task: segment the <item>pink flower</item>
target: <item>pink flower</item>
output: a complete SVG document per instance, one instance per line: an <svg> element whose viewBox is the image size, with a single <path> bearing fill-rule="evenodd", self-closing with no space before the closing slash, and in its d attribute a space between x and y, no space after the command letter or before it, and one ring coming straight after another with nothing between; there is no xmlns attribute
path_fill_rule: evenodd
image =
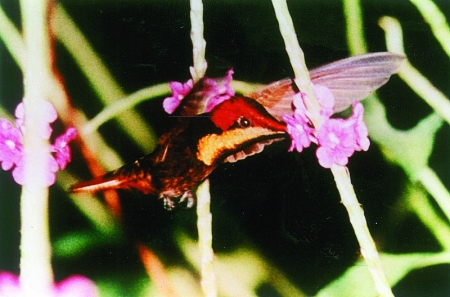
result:
<svg viewBox="0 0 450 297"><path fill-rule="evenodd" d="M234 90L231 87L230 83L232 79L233 70L229 70L224 78L218 80L205 77L201 81L201 85L202 89L200 90L203 102L205 102L205 109L201 112L209 112L218 104L228 99L235 94ZM172 96L166 98L163 102L163 108L167 113L172 114L176 109L184 98L193 88L193 82L191 78L190 80L183 84L178 82L170 82L169 85L172 91Z"/></svg>
<svg viewBox="0 0 450 297"><path fill-rule="evenodd" d="M334 97L331 91L325 86L315 85L313 88L318 101L322 108L320 114L323 119L323 123L318 130L312 124L308 116L308 112L303 102L305 95L295 96L293 102L295 109L292 117L285 115L284 118L287 124L287 131L290 135L292 140L292 144L289 150L295 149L300 152L312 142L318 144L316 155L320 165L326 168L331 168L333 164L345 166L348 162L348 158L356 151L367 150L370 144L368 137L368 132L363 119L363 115L364 109L362 104L356 101L353 105L353 112L352 116L346 119L338 118L330 118L333 114L334 101Z"/></svg>
<svg viewBox="0 0 450 297"><path fill-rule="evenodd" d="M319 146L316 152L319 162L322 167L329 168L335 163L342 166L348 164L348 158L352 155L355 150L355 136L352 132L352 127L348 121L341 119L329 119L328 121L324 122L316 134Z"/></svg>
<svg viewBox="0 0 450 297"><path fill-rule="evenodd" d="M313 85L313 90L318 101L321 106L321 110L320 114L324 117L327 118L331 117L334 112L333 108L335 103L335 101L334 96L330 89L325 86L319 85Z"/></svg>
<svg viewBox="0 0 450 297"><path fill-rule="evenodd" d="M56 153L56 161L58 165L61 170L65 169L65 168L67 164L70 160L71 158L71 153L69 145L68 147L69 142L76 138L77 134L77 130L75 128L71 127L66 130L66 132L57 138L56 139L54 144L52 147L52 151Z"/></svg>
<svg viewBox="0 0 450 297"><path fill-rule="evenodd" d="M96 287L94 283L90 280L83 276L75 275L68 278L57 284L53 288L53 293L50 297L94 297L99 295ZM20 280L18 276L8 272L0 272L0 297L17 297L21 296Z"/></svg>
<svg viewBox="0 0 450 297"><path fill-rule="evenodd" d="M12 168L16 164L20 161L22 154L21 134L19 130L12 126L10 122L5 119L0 119L0 162L2 162L2 169L6 171Z"/></svg>
<svg viewBox="0 0 450 297"><path fill-rule="evenodd" d="M163 102L163 107L165 111L169 114L172 114L176 109L181 102L182 99L190 92L193 87L193 80L191 79L184 83L184 84L177 82L170 82L169 85L171 89L172 93L172 97L167 97Z"/></svg>
<svg viewBox="0 0 450 297"><path fill-rule="evenodd" d="M20 286L19 277L11 273L7 272L0 272L0 297L19 297L20 295Z"/></svg>
<svg viewBox="0 0 450 297"><path fill-rule="evenodd" d="M359 151L364 150L362 151L367 151L370 145L370 142L368 138L368 131L366 126L363 120L364 108L364 106L359 102L355 101L353 104L353 113L350 121L354 121L353 128L354 128L354 132L356 136L356 150Z"/></svg>
<svg viewBox="0 0 450 297"><path fill-rule="evenodd" d="M99 295L96 287L94 283L89 279L83 276L79 275L74 275L64 280L58 284L54 288L54 296L69 297L95 297Z"/></svg>
<svg viewBox="0 0 450 297"><path fill-rule="evenodd" d="M210 112L215 106L232 97L235 93L230 84L231 82L234 71L230 69L225 77L221 80L216 80L208 78L205 78L204 83L204 90L203 90L205 98L206 104L205 112Z"/></svg>
<svg viewBox="0 0 450 297"><path fill-rule="evenodd" d="M303 148L309 147L311 143L311 137L313 130L312 124L309 119L306 115L306 108L303 101L303 96L307 96L302 93L297 93L294 97L293 102L295 109L293 116L284 115L283 118L287 125L287 131L290 136L292 140L292 144L288 151L293 151L295 148L298 152L302 152Z"/></svg>
<svg viewBox="0 0 450 297"><path fill-rule="evenodd" d="M16 128L10 122L5 119L0 119L0 162L2 162L2 169L6 171L13 168L12 174L14 179L18 184L23 185L24 177L23 144L22 146L23 137L23 133L25 129L24 124L24 108L23 103L20 103L15 110L16 120ZM49 151L44 151L42 157L47 160L47 164L46 187L55 183L55 173L60 169L64 169L71 158L70 150L68 143L76 137L77 133L75 128L68 128L66 132L57 138ZM52 131L50 124L56 120L57 114L51 103L45 101L42 106L41 121L40 126L44 128L40 132L39 136L44 139L49 139L51 135ZM54 153L55 157L51 154Z"/></svg>

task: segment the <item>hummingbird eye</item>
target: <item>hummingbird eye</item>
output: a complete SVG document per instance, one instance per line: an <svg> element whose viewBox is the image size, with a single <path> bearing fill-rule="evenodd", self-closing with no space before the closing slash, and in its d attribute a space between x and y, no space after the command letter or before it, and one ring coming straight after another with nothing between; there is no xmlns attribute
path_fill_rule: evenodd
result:
<svg viewBox="0 0 450 297"><path fill-rule="evenodd" d="M251 124L251 122L246 118L242 116L243 117L238 118L237 122L238 126L245 128L250 126Z"/></svg>

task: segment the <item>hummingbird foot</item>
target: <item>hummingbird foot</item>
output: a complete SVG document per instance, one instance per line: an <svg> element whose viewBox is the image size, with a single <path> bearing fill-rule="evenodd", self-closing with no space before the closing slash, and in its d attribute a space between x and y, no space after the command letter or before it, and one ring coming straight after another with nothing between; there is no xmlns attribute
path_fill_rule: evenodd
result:
<svg viewBox="0 0 450 297"><path fill-rule="evenodd" d="M180 206L182 206L187 209L191 208L194 205L195 201L195 195L190 190L186 190L181 196L176 197L165 194L162 197L165 209L170 211Z"/></svg>

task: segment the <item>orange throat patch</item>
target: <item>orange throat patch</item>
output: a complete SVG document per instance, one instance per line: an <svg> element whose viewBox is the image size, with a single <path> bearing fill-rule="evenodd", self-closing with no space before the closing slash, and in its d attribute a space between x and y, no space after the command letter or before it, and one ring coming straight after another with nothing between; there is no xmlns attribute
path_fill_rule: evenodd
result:
<svg viewBox="0 0 450 297"><path fill-rule="evenodd" d="M207 165L210 166L228 151L232 151L249 141L253 140L259 137L281 135L285 132L277 132L266 128L258 127L249 127L242 129L235 129L223 132L222 134L210 134L201 138L198 143L197 148L198 148L197 157L198 159Z"/></svg>

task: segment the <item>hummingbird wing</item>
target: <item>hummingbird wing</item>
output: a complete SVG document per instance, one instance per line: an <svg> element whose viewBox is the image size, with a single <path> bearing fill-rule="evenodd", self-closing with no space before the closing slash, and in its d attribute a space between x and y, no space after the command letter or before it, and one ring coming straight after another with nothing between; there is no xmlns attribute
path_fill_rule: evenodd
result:
<svg viewBox="0 0 450 297"><path fill-rule="evenodd" d="M335 105L334 110L336 113L344 110L350 106L354 101L364 99L388 81L391 75L397 72L405 58L403 55L387 52L379 52L360 55L336 61L311 70L310 75L312 83L328 87L332 92L335 98ZM284 79L272 83L253 93L248 96L256 100L265 106L270 113L277 119L282 120L283 114L290 114L292 111L292 97L297 91L293 88L293 79Z"/></svg>
<svg viewBox="0 0 450 297"><path fill-rule="evenodd" d="M179 106L175 110L172 115L176 117L185 117L194 116L203 113L206 105L206 101L204 96L205 78L202 78L195 84L191 90L181 101Z"/></svg>
<svg viewBox="0 0 450 297"><path fill-rule="evenodd" d="M198 81L187 95L183 98L178 107L174 110L173 116L186 117L194 116L209 112L212 107L211 103L213 102L217 104L226 99L234 95L234 92L229 85L230 79L231 81L233 71L229 70L226 76L219 78L214 78L204 77Z"/></svg>
<svg viewBox="0 0 450 297"><path fill-rule="evenodd" d="M336 100L334 108L335 112L343 111L355 101L364 99L377 89L386 83L392 74L396 73L405 59L404 55L386 52L373 53L356 56L337 61L314 69L310 72L310 76L313 83L326 86L331 90Z"/></svg>

